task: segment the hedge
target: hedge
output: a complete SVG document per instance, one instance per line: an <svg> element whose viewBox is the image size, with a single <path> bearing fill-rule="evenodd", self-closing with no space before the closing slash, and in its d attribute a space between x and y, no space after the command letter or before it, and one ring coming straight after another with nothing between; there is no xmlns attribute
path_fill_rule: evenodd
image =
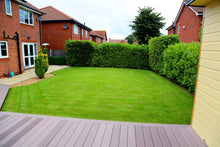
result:
<svg viewBox="0 0 220 147"><path fill-rule="evenodd" d="M110 43L103 43L97 48L95 50L92 61L92 66L99 67L110 67L127 68L146 69L148 68L148 46L146 45L132 45L128 44Z"/></svg>
<svg viewBox="0 0 220 147"><path fill-rule="evenodd" d="M177 35L165 35L167 36L163 36L155 37L149 40L149 67L155 72L161 74L161 70L163 66L163 53L166 48L170 45L175 44L180 42L179 36Z"/></svg>
<svg viewBox="0 0 220 147"><path fill-rule="evenodd" d="M195 89L197 74L198 63L199 57L200 43L187 43L189 44L183 43L179 43L181 44L172 45L168 47L168 49L164 51L163 58L163 67L162 72L164 76L173 81L188 89L190 91L195 91Z"/></svg>
<svg viewBox="0 0 220 147"><path fill-rule="evenodd" d="M49 65L66 65L66 62L65 57L51 56L48 57L49 63Z"/></svg>
<svg viewBox="0 0 220 147"><path fill-rule="evenodd" d="M97 44L91 41L72 40L67 40L69 41L66 41L65 46L66 51L65 53L65 57L67 65L74 66L90 66L92 58L94 51L98 46Z"/></svg>

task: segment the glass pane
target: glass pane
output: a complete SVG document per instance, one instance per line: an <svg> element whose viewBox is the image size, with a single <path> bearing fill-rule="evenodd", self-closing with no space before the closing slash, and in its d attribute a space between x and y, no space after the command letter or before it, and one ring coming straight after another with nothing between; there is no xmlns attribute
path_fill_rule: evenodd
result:
<svg viewBox="0 0 220 147"><path fill-rule="evenodd" d="M29 12L30 24L33 24L33 13Z"/></svg>
<svg viewBox="0 0 220 147"><path fill-rule="evenodd" d="M28 24L28 12L24 10L25 23Z"/></svg>
<svg viewBox="0 0 220 147"><path fill-rule="evenodd" d="M5 50L1 50L1 55L3 56L7 56L7 51Z"/></svg>
<svg viewBox="0 0 220 147"><path fill-rule="evenodd" d="M34 46L35 55L37 55L37 45L35 43Z"/></svg>
<svg viewBox="0 0 220 147"><path fill-rule="evenodd" d="M20 9L20 22L24 22L24 16L23 11L24 10Z"/></svg>
<svg viewBox="0 0 220 147"><path fill-rule="evenodd" d="M34 65L34 57L29 58L31 59L31 65Z"/></svg>
<svg viewBox="0 0 220 147"><path fill-rule="evenodd" d="M6 49L6 42L1 42L1 49L7 50Z"/></svg>
<svg viewBox="0 0 220 147"><path fill-rule="evenodd" d="M24 55L27 56L28 56L28 45L24 45Z"/></svg>
<svg viewBox="0 0 220 147"><path fill-rule="evenodd" d="M30 56L33 56L34 54L34 52L33 45L30 45Z"/></svg>
<svg viewBox="0 0 220 147"><path fill-rule="evenodd" d="M29 58L25 58L25 66L29 66Z"/></svg>

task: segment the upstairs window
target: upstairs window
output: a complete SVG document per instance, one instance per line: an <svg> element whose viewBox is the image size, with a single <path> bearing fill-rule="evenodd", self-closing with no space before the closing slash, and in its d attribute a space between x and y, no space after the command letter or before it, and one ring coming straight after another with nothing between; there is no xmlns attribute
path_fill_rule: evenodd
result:
<svg viewBox="0 0 220 147"><path fill-rule="evenodd" d="M74 26L74 34L78 34L78 27L75 23Z"/></svg>
<svg viewBox="0 0 220 147"><path fill-rule="evenodd" d="M6 12L6 14L11 15L12 15L11 2L11 0L5 0Z"/></svg>
<svg viewBox="0 0 220 147"><path fill-rule="evenodd" d="M20 22L25 24L32 25L33 25L33 13L28 11L21 8L20 9Z"/></svg>
<svg viewBox="0 0 220 147"><path fill-rule="evenodd" d="M90 40L92 41L92 36L90 36Z"/></svg>
<svg viewBox="0 0 220 147"><path fill-rule="evenodd" d="M87 30L85 31L86 37L88 37L88 31Z"/></svg>
<svg viewBox="0 0 220 147"><path fill-rule="evenodd" d="M81 34L83 37L83 27L81 30Z"/></svg>
<svg viewBox="0 0 220 147"><path fill-rule="evenodd" d="M7 42L5 41L0 41L0 58L7 58L8 56L8 49Z"/></svg>
<svg viewBox="0 0 220 147"><path fill-rule="evenodd" d="M180 32L180 23L178 26L178 35Z"/></svg>

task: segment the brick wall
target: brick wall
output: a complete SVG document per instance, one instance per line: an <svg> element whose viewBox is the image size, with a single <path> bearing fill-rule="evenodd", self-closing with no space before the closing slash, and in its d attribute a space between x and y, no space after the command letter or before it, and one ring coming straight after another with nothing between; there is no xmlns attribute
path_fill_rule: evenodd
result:
<svg viewBox="0 0 220 147"><path fill-rule="evenodd" d="M34 13L34 26L23 24L20 23L19 9L19 5L17 2L11 1L12 11L12 16L7 15L5 11L5 1L1 0L0 3L0 41L7 41L9 58L0 59L0 78L5 76L4 75L4 74L8 75L8 70L7 63L8 65L10 70L11 70L17 74L19 71L18 51L17 43L16 40L6 39L3 38L3 32L4 30L7 36L8 34L11 38L12 37L16 35L15 32L18 32L20 36L20 51L22 68L22 72L24 71L23 62L22 47L21 43L24 42L30 42L37 43L39 50L40 43L39 26L39 22L35 20L39 15ZM30 35L31 39L27 39Z"/></svg>
<svg viewBox="0 0 220 147"><path fill-rule="evenodd" d="M184 6L183 10L177 22L175 27L176 29L176 34L178 34L178 26L180 26L180 30L179 35L181 42L189 43L193 41L194 42L198 42L199 40L199 36L198 38L199 33L200 25L201 27L202 16L196 16L196 15L189 7L185 6ZM173 34L171 29L170 32L168 30L168 34Z"/></svg>
<svg viewBox="0 0 220 147"><path fill-rule="evenodd" d="M174 34L174 28L173 28L169 30L168 31L168 35Z"/></svg>

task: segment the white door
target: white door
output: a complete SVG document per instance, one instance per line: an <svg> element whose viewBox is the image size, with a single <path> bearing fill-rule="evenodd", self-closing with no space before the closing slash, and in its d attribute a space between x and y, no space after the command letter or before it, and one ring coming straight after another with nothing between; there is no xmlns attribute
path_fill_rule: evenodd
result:
<svg viewBox="0 0 220 147"><path fill-rule="evenodd" d="M36 43L22 43L23 55L23 60L24 68L31 68L35 66L34 60L35 62L35 58L37 55L37 47Z"/></svg>

